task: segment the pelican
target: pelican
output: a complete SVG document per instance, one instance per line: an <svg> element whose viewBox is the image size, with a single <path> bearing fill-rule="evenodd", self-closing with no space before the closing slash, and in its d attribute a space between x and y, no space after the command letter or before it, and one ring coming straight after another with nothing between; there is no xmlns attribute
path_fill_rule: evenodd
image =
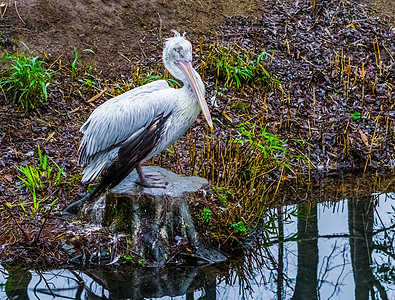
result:
<svg viewBox="0 0 395 300"><path fill-rule="evenodd" d="M213 130L213 124L205 98L205 88L200 76L192 66L192 45L185 37L185 33L181 36L177 31L173 31L174 37L166 39L162 58L165 67L171 75L183 83L182 88L177 89L171 88L165 80L159 80L134 89L109 100L96 108L80 129L83 135L79 150L78 164L85 167L82 173L82 182L93 182L105 169L99 186L89 195L89 199L108 188L112 188L119 184L133 169L137 170L138 178L135 182L146 187L166 188L166 184L155 174L144 174L141 167L142 163L167 148L180 138L194 122L201 110L209 126Z"/></svg>

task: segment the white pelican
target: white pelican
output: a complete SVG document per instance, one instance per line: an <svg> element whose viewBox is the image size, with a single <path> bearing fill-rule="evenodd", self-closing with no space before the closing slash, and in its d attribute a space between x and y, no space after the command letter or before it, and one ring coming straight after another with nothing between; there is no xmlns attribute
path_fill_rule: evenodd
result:
<svg viewBox="0 0 395 300"><path fill-rule="evenodd" d="M106 189L116 187L135 167L139 178L137 182L141 185L148 187L165 187L166 183L158 181L158 179L143 174L141 164L170 146L183 135L196 119L201 109L211 129L213 129L212 119L205 98L205 88L200 76L192 66L192 44L174 30L174 36L166 40L162 58L166 68L172 75L183 83L183 87L178 89L170 88L166 80L159 80L131 90L107 101L95 109L80 130L84 134L79 149L79 165L84 166L82 182L91 182L105 169L101 182L96 190L88 197L91 198Z"/></svg>

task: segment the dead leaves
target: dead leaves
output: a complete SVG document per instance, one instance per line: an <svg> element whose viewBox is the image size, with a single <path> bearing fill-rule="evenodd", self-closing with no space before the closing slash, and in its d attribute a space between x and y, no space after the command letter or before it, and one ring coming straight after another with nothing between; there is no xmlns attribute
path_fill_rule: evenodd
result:
<svg viewBox="0 0 395 300"><path fill-rule="evenodd" d="M361 138L362 138L363 143L367 146L369 146L369 142L368 138L365 133L362 132L362 130L359 130Z"/></svg>

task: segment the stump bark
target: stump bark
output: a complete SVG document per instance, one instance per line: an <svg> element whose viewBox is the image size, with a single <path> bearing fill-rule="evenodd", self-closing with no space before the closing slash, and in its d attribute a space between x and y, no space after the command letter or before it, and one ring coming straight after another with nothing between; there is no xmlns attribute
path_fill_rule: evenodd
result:
<svg viewBox="0 0 395 300"><path fill-rule="evenodd" d="M131 172L120 184L92 203L86 203L80 212L81 217L97 225L108 226L113 232L122 232L130 235L132 251L137 254L150 266L163 266L171 259L177 246L190 250L183 255L192 257L199 262L210 263L220 262L226 259L224 255L215 249L204 246L200 239L191 216L188 203L195 201L209 191L209 184L206 179L198 177L189 177L181 176L159 167L143 167L144 173L159 173L164 176L163 181L169 182L166 188L147 188L134 183L138 176L136 171Z"/></svg>

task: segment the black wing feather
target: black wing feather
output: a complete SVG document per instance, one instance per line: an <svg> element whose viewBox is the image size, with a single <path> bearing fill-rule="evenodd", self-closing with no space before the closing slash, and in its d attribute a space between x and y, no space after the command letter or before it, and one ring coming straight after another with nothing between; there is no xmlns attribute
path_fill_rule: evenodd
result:
<svg viewBox="0 0 395 300"><path fill-rule="evenodd" d="M170 113L164 117L164 113L161 113L140 135L132 140L127 140L122 143L118 153L118 157L108 169L104 173L101 181L98 187L93 191L89 197L91 199L98 194L103 192L108 188L113 188L125 179L128 175L153 149L155 147L163 132L165 122L166 122L170 115Z"/></svg>

